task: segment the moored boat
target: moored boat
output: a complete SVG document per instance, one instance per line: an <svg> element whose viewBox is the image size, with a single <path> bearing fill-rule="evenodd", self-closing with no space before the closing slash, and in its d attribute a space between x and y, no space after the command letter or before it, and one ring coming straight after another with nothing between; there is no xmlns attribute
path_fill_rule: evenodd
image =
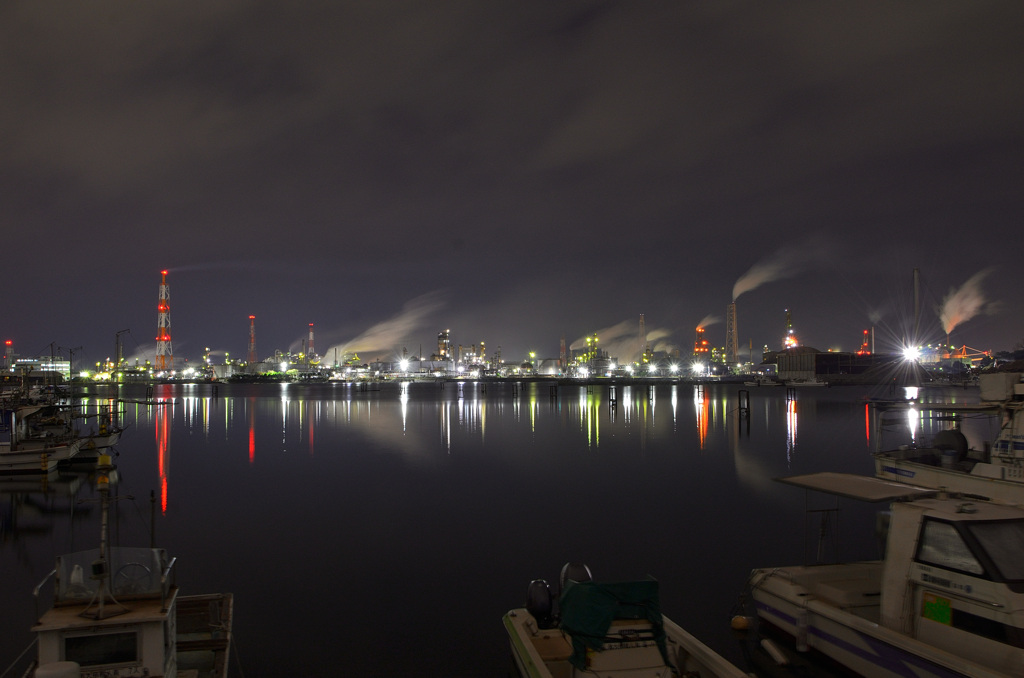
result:
<svg viewBox="0 0 1024 678"><path fill-rule="evenodd" d="M992 501L1024 506L1024 388L1020 373L994 373L979 376L981 403L922 403L904 400L874 403L876 423L875 475L880 478L975 495ZM893 422L905 431L908 422L924 416L948 423L949 427L925 439L897 445L887 445L886 432ZM967 438L960 424L966 419L985 419L992 423L987 427L998 432L993 437Z"/></svg>
<svg viewBox="0 0 1024 678"><path fill-rule="evenodd" d="M108 491L103 479L110 469L108 456L100 456L102 514L100 548L59 556L54 570L34 589L37 597L52 577L54 583L52 607L41 615L31 630L36 634L37 656L34 665L35 675L97 677L144 676L168 678L227 678L234 597L229 593L181 596L175 581L175 559L159 548L110 547L106 544Z"/></svg>
<svg viewBox="0 0 1024 678"><path fill-rule="evenodd" d="M641 675L652 678L667 678L671 676L700 676L704 678L744 678L746 674L666 617L661 614L656 579L602 584L591 581L589 567L568 563L562 570L557 603L545 580L535 580L529 585L527 606L510 610L503 618L517 672L523 678L572 678L576 676L599 675L608 677Z"/></svg>
<svg viewBox="0 0 1024 678"><path fill-rule="evenodd" d="M40 439L38 440L0 441L0 473L38 473L45 474L51 472L59 462L66 461L74 457L78 452L81 446L81 441L76 439L70 440L60 440Z"/></svg>
<svg viewBox="0 0 1024 678"><path fill-rule="evenodd" d="M753 570L749 584L758 619L789 635L798 649L817 651L850 670L863 676L1020 676L1024 669L1024 567L1019 556L1024 539L1024 509L968 499L885 480L833 473L823 473L780 480L808 489L877 502L892 502L885 553L882 560L822 565L775 567Z"/></svg>
<svg viewBox="0 0 1024 678"><path fill-rule="evenodd" d="M0 441L0 473L48 473L59 463L74 458L81 446L81 440L74 435L66 421L55 413L57 409L50 404L18 406L10 413L9 428L9 440Z"/></svg>

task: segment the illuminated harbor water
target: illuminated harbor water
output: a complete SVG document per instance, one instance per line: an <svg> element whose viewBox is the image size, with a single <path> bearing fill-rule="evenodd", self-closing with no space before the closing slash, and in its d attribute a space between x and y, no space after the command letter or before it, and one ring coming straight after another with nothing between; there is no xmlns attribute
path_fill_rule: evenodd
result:
<svg viewBox="0 0 1024 678"><path fill-rule="evenodd" d="M113 539L123 545L148 543L151 522L159 544L178 557L178 583L186 593L233 591L238 659L247 676L317 676L338 674L506 676L509 663L500 614L522 602L530 579L555 579L563 561L584 560L601 580L652 575L661 580L664 612L736 662L741 661L727 621L750 568L799 561L807 551L803 493L771 481L778 476L825 470L871 473L872 426L865 397L890 395L865 387L794 390L735 385L578 386L503 383L383 385L159 385L148 402L144 387L93 389L91 405L120 395L126 429L118 448ZM57 553L94 547L99 531L92 476L87 472L41 481L0 480L3 533L0 543L0 587L5 602L0 647L4 668L28 642L34 612L30 591L50 569ZM873 510L844 505L842 558L874 557ZM740 390L749 392L749 412L741 411ZM977 392L959 391L941 397L969 398Z"/></svg>

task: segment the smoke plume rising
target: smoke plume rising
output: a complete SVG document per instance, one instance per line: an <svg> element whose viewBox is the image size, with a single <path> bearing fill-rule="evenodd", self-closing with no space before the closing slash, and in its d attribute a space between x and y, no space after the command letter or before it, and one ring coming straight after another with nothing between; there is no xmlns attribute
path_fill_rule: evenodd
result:
<svg viewBox="0 0 1024 678"><path fill-rule="evenodd" d="M825 261L830 249L827 243L819 237L781 250L769 259L763 260L755 264L736 281L731 299L734 303L743 293L751 291L766 283L795 276L812 263Z"/></svg>
<svg viewBox="0 0 1024 678"><path fill-rule="evenodd" d="M766 283L795 275L800 271L791 257L780 255L777 259L757 263L738 279L734 286L732 297L734 303L743 293L751 291Z"/></svg>
<svg viewBox="0 0 1024 678"><path fill-rule="evenodd" d="M637 361L640 357L639 322L634 320L625 320L596 332L599 348L607 352L610 357L616 359L621 363ZM655 328L647 331L645 340L654 351L671 351L676 347L664 339L672 333L668 330L663 328ZM578 350L586 346L586 335L570 343L570 350Z"/></svg>
<svg viewBox="0 0 1024 678"><path fill-rule="evenodd" d="M722 321L722 317L713 314L709 314L698 323L697 328L702 329Z"/></svg>
<svg viewBox="0 0 1024 678"><path fill-rule="evenodd" d="M393 351L423 326L430 315L443 307L444 303L439 293L428 293L407 302L398 314L371 327L356 337L346 342L332 346L322 354L328 355L337 348L339 354L364 352Z"/></svg>
<svg viewBox="0 0 1024 678"><path fill-rule="evenodd" d="M949 334L955 327L969 320L979 313L986 313L992 311L992 305L987 302L982 292L981 282L992 270L986 269L977 273L965 282L963 286L958 289L951 289L944 299L939 312L939 317L945 333Z"/></svg>

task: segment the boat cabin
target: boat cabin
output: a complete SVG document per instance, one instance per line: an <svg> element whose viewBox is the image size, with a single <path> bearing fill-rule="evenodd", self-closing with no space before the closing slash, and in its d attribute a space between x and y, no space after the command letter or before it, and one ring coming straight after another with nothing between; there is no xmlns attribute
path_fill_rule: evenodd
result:
<svg viewBox="0 0 1024 678"><path fill-rule="evenodd" d="M78 666L76 676L91 678L127 676L176 677L222 676L226 674L231 618L232 598L230 594L179 596L174 580L174 562L163 549L114 547L102 558L99 548L60 556L52 576L55 580L53 606L39 618L32 630L38 635L38 667ZM36 588L37 597L42 586Z"/></svg>
<svg viewBox="0 0 1024 678"><path fill-rule="evenodd" d="M176 675L176 630L174 626L177 589L170 580L173 564L162 549L134 548L112 548L104 561L98 549L69 554L57 558L53 607L40 617L33 629L38 639L38 662L41 667L56 662L76 662L81 668L81 676Z"/></svg>
<svg viewBox="0 0 1024 678"><path fill-rule="evenodd" d="M878 561L757 569L750 582L759 617L796 638L798 649L815 648L864 675L902 675L913 666L918 675L1024 675L1024 509L877 479L833 472L779 479L799 487L869 501L890 502L884 557Z"/></svg>

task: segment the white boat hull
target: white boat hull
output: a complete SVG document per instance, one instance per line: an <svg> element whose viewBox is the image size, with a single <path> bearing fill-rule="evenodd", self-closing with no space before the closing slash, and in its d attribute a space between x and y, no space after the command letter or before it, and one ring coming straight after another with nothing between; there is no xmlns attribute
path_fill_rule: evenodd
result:
<svg viewBox="0 0 1024 678"><path fill-rule="evenodd" d="M55 468L58 463L69 460L77 454L80 446L80 441L76 440L66 444L51 446L26 443L20 444L17 449L12 450L9 442L0 443L0 473L47 473Z"/></svg>
<svg viewBox="0 0 1024 678"><path fill-rule="evenodd" d="M756 570L751 579L752 595L759 619L770 624L795 639L797 647L816 650L860 675L899 678L907 676L941 678L962 677L985 678L1005 678L1008 674L996 671L881 626L877 621L877 610L861 611L860 615L811 595L798 583L803 572L815 569L796 567ZM877 606L877 594L864 591L865 603L873 597ZM854 609L858 601L846 599Z"/></svg>

